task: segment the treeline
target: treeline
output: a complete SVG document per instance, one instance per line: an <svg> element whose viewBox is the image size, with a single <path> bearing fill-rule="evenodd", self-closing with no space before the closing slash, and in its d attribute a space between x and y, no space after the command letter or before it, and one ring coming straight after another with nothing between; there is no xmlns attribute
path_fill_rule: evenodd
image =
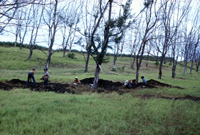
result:
<svg viewBox="0 0 200 135"><path fill-rule="evenodd" d="M7 47L14 47L15 46L15 42L4 42L0 41L0 46ZM38 49L47 50L49 49L46 47L45 47L38 45L34 45L34 49ZM29 46L28 44L22 44L23 49L24 48L27 48L28 50ZM17 42L16 45L16 47L20 47L21 44Z"/></svg>

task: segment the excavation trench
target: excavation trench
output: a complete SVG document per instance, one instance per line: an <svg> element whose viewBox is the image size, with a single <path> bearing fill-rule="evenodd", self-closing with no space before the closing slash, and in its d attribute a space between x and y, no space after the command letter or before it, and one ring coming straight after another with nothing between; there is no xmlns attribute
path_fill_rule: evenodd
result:
<svg viewBox="0 0 200 135"><path fill-rule="evenodd" d="M51 92L62 93L80 94L83 92L88 92L107 93L116 92L120 94L121 95L125 93L130 93L138 90L147 89L159 88L163 87L174 88L182 89L184 88L169 85L169 84L162 83L158 81L152 79L148 81L147 80L147 84L141 84L130 88L128 87L124 87L122 82L114 82L107 80L99 79L98 86L98 90L94 90L91 86L92 83L94 78L86 78L82 80L81 81L82 84L77 85L71 84L52 83L50 82L48 86L44 86L43 82L37 82L37 86L35 88L31 82L28 88L32 91L44 92L53 91ZM3 90L11 90L14 88L27 88L26 83L26 81L24 81L17 79L13 79L8 81L2 82L0 82L0 89ZM145 95L141 95L137 96L140 97L145 100L146 99L157 98L161 98L173 100L192 100L196 102L200 101L200 97L196 97L188 95L184 97L170 97L159 95L153 95L143 94Z"/></svg>

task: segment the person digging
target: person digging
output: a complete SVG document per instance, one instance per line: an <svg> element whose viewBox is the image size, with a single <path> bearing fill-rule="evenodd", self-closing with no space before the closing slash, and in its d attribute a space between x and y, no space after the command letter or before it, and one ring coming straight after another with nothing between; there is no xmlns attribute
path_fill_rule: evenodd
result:
<svg viewBox="0 0 200 135"><path fill-rule="evenodd" d="M44 80L44 85L47 86L48 86L48 80L50 76L47 70L49 69L45 68L44 69L44 74L40 80Z"/></svg>
<svg viewBox="0 0 200 135"><path fill-rule="evenodd" d="M29 86L29 82L32 77L34 84L34 86L37 86L34 76L35 72L35 69L31 69L33 70L29 71L28 75L27 84L26 83L27 87Z"/></svg>

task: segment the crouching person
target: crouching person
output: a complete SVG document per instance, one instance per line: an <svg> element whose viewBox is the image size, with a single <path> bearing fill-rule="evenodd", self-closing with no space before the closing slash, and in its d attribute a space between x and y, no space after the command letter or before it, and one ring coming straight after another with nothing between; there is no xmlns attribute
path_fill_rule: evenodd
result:
<svg viewBox="0 0 200 135"><path fill-rule="evenodd" d="M72 84L77 85L77 84L81 84L80 79L79 81L78 77L75 77L75 79L72 83Z"/></svg>
<svg viewBox="0 0 200 135"><path fill-rule="evenodd" d="M43 75L41 79L45 80L44 81L44 85L47 86L48 86L48 80L50 76L47 70L49 69L45 68L44 69L44 77Z"/></svg>
<svg viewBox="0 0 200 135"><path fill-rule="evenodd" d="M124 86L127 87L132 87L131 82L131 80L127 80L124 82Z"/></svg>
<svg viewBox="0 0 200 135"><path fill-rule="evenodd" d="M29 86L29 82L30 78L32 78L34 83L34 86L36 86L36 82L34 77L35 71L35 69L31 69L33 70L29 71L28 75L27 84L26 83L27 87Z"/></svg>

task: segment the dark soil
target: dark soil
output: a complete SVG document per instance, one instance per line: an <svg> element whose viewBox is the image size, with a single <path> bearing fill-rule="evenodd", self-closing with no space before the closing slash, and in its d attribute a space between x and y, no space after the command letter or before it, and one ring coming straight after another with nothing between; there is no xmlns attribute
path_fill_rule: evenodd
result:
<svg viewBox="0 0 200 135"><path fill-rule="evenodd" d="M50 91L58 93L65 93L80 94L83 92L94 92L103 93L101 92L107 93L116 92L120 94L120 95L125 93L137 91L139 89L151 88L149 89L163 87L176 88L183 89L179 87L175 87L168 84L162 83L152 79L148 81L147 80L147 84L140 84L136 86L130 87L124 87L122 82L114 82L106 80L100 79L99 80L98 86L98 90L94 90L91 86L92 82L93 82L94 78L86 78L82 80L80 80L82 84L76 85L72 84L68 84L52 83L50 81L48 86L44 86L43 82L37 82L37 86L35 88L32 82L31 81L28 88L32 91L45 92ZM17 79L11 79L13 80L2 82L0 82L0 89L5 90L10 90L14 88L27 88L26 83L26 81L24 81ZM196 97L187 95L188 96L182 97L166 97L158 95L150 95L144 94L146 95L139 96L144 99L157 98L162 98L176 100L184 100L188 99L197 102L200 100L200 97Z"/></svg>

